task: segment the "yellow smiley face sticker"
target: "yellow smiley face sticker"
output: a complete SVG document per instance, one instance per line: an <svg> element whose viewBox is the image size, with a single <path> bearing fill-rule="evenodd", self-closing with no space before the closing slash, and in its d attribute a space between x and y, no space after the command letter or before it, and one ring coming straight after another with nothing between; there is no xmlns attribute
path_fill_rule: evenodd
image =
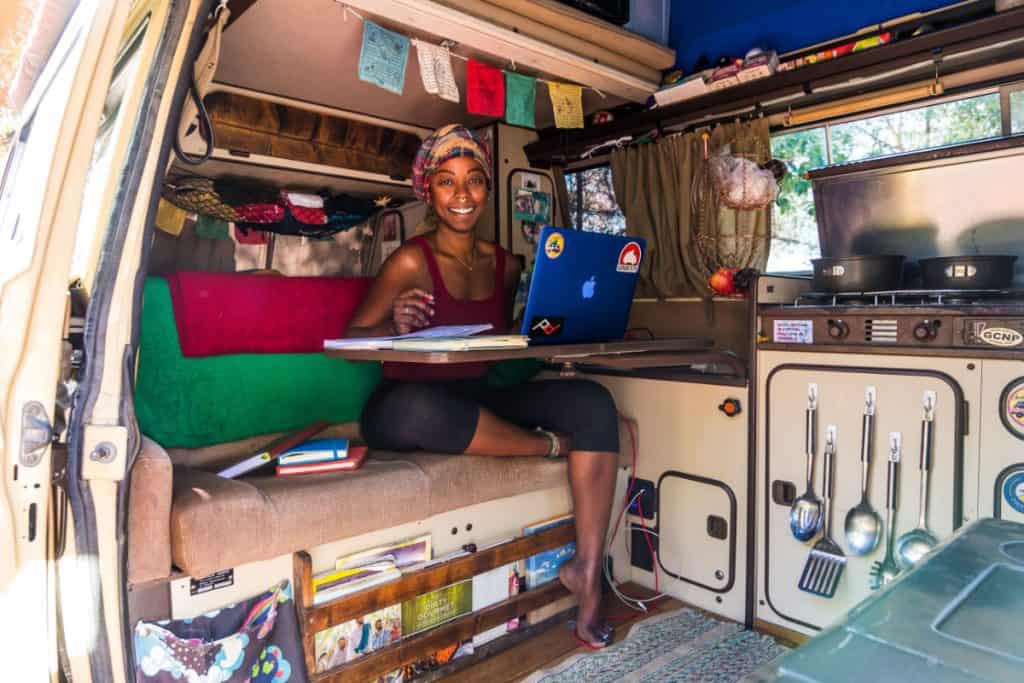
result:
<svg viewBox="0 0 1024 683"><path fill-rule="evenodd" d="M564 237L559 233L553 233L546 239L544 248L546 256L551 259L556 259L563 253L564 247Z"/></svg>

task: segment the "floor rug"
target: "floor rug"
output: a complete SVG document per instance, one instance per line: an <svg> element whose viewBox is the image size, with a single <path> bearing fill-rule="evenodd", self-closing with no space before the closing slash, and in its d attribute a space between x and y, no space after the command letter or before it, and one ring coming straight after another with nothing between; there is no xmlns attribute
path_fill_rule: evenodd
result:
<svg viewBox="0 0 1024 683"><path fill-rule="evenodd" d="M769 637L745 630L738 624L716 620L692 609L684 608L635 624L624 639L601 651L576 655L551 668L533 673L524 683L615 683L619 682L640 683L688 682L733 683L763 664L783 654L787 650Z"/></svg>

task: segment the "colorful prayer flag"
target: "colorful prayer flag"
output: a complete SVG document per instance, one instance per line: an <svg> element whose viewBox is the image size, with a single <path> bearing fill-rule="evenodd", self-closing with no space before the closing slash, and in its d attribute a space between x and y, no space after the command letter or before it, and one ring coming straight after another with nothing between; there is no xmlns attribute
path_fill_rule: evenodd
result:
<svg viewBox="0 0 1024 683"><path fill-rule="evenodd" d="M404 87L405 72L410 42L406 36L385 29L368 20L364 20L363 40L360 54L358 75L361 80L371 83L391 92L401 95Z"/></svg>
<svg viewBox="0 0 1024 683"><path fill-rule="evenodd" d="M505 117L508 124L535 128L535 110L536 78L510 72L505 72L506 108Z"/></svg>
<svg viewBox="0 0 1024 683"><path fill-rule="evenodd" d="M505 113L505 82L502 70L470 59L467 64L467 113L496 117L502 117Z"/></svg>
<svg viewBox="0 0 1024 683"><path fill-rule="evenodd" d="M557 128L583 128L582 87L577 85L561 83L549 82L549 93L555 117L555 124Z"/></svg>
<svg viewBox="0 0 1024 683"><path fill-rule="evenodd" d="M423 86L427 93L438 95L445 100L458 103L460 100L460 96L453 72L450 51L444 47L416 40L415 41Z"/></svg>

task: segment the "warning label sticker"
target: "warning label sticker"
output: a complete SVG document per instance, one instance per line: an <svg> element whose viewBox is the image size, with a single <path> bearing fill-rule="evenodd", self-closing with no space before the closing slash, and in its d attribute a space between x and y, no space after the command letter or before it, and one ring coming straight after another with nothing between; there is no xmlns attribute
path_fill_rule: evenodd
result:
<svg viewBox="0 0 1024 683"><path fill-rule="evenodd" d="M809 320L774 320L772 341L776 343L810 344L813 343L813 321Z"/></svg>

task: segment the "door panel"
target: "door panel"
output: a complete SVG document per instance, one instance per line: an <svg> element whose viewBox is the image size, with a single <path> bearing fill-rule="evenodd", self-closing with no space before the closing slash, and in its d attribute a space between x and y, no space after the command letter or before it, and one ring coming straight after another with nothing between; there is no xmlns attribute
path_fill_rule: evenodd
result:
<svg viewBox="0 0 1024 683"><path fill-rule="evenodd" d="M80 2L31 94L22 116L21 127L0 194L0 320L0 416L2 420L0 510L0 602L2 612L17 621L17 628L5 630L5 651L16 654L16 661L8 662L24 681L49 680L54 665L55 617L47 541L51 508L51 447L49 443L61 357L69 267L85 177L102 108L102 92L95 87L97 76L110 69L117 42L110 46L109 34L116 12L115 2L93 1Z"/></svg>
<svg viewBox="0 0 1024 683"><path fill-rule="evenodd" d="M659 503L658 547L660 568L675 578L715 592L727 592L735 584L736 532L737 501L734 492L724 483L702 477L669 471L662 476L658 485Z"/></svg>
<svg viewBox="0 0 1024 683"><path fill-rule="evenodd" d="M767 607L787 621L811 630L824 628L869 595L871 563L884 557L884 538L874 552L861 558L851 555L843 531L845 515L860 499L860 450L865 388L874 385L877 395L869 500L885 523L885 499L889 433L898 432L903 436L897 502L896 537L918 526L922 400L925 390L937 394L928 514L928 528L941 540L950 536L962 517L963 396L961 387L951 378L935 371L898 368L849 368L793 364L779 366L767 377L765 402L762 408L767 427L761 494L767 522L760 532L759 544L763 551L764 590ZM791 482L799 496L806 488L805 423L808 383L818 385L817 448L815 453L814 488L820 499L823 491L823 451L827 425L838 426L832 506L832 536L847 557L846 568L833 599L827 599L798 590L798 583L814 541L805 544L795 539L789 531L790 504L773 499L771 488L777 482Z"/></svg>

